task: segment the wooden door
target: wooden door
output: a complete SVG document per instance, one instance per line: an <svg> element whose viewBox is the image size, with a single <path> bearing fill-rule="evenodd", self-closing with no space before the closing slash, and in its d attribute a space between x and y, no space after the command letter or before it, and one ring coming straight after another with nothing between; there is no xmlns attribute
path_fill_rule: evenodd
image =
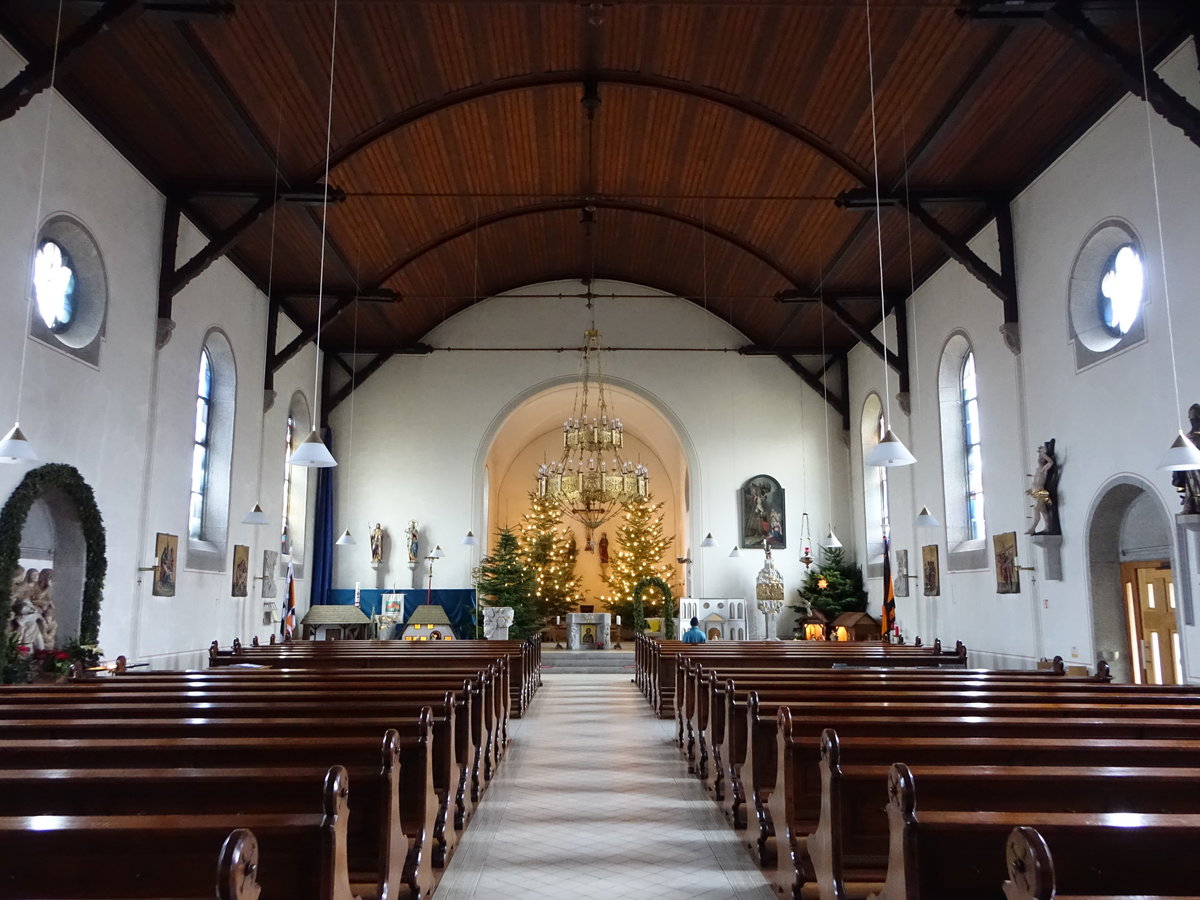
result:
<svg viewBox="0 0 1200 900"><path fill-rule="evenodd" d="M1129 625L1130 642L1135 683L1158 684L1177 684L1182 682L1182 665L1175 596L1171 571L1168 560L1122 564L1122 572Z"/></svg>

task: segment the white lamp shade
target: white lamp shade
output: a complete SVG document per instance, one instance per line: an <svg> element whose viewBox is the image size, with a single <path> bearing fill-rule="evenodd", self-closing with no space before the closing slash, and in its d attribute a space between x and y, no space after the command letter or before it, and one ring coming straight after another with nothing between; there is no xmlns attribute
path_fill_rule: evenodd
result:
<svg viewBox="0 0 1200 900"><path fill-rule="evenodd" d="M346 529L339 538L335 542L336 545L356 545L356 541L352 535L349 529Z"/></svg>
<svg viewBox="0 0 1200 900"><path fill-rule="evenodd" d="M940 523L930 512L927 506L923 506L915 520L916 527L921 528L933 528L940 527Z"/></svg>
<svg viewBox="0 0 1200 900"><path fill-rule="evenodd" d="M467 546L474 546L478 545L478 538L473 533L473 531L469 530L460 543Z"/></svg>
<svg viewBox="0 0 1200 900"><path fill-rule="evenodd" d="M866 456L865 460L866 464L879 467L894 467L914 464L917 460L889 428L881 440Z"/></svg>
<svg viewBox="0 0 1200 900"><path fill-rule="evenodd" d="M1200 469L1200 450L1181 430L1174 441L1164 455L1158 467L1160 470L1171 471L1182 471ZM0 453L4 452L3 447L0 443Z"/></svg>
<svg viewBox="0 0 1200 900"><path fill-rule="evenodd" d="M841 548L843 545L831 528L827 536L821 543L822 546L828 549L834 549Z"/></svg>
<svg viewBox="0 0 1200 900"><path fill-rule="evenodd" d="M319 468L336 466L337 462L327 448L315 428L297 448L289 460L290 465Z"/></svg>
<svg viewBox="0 0 1200 900"><path fill-rule="evenodd" d="M0 462L34 461L38 459L37 455L33 448L19 428L19 423L15 423L8 433L0 441Z"/></svg>
<svg viewBox="0 0 1200 900"><path fill-rule="evenodd" d="M256 503L252 509L243 518L242 523L256 526L269 524L269 520L265 512L262 510L261 505Z"/></svg>
<svg viewBox="0 0 1200 900"><path fill-rule="evenodd" d="M429 558L434 559L438 559L443 558L445 554L440 545L435 545L434 550L429 554Z"/></svg>
<svg viewBox="0 0 1200 900"><path fill-rule="evenodd" d="M700 547L703 549L715 548L720 546L710 531L700 543Z"/></svg>
<svg viewBox="0 0 1200 900"><path fill-rule="evenodd" d="M739 546L735 544L729 555L730 558L740 558L742 555L742 553Z"/></svg>

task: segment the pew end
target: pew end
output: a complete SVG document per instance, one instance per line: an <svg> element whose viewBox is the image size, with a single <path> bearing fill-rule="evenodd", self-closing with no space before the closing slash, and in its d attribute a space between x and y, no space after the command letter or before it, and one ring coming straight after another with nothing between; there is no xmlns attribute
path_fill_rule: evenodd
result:
<svg viewBox="0 0 1200 900"><path fill-rule="evenodd" d="M217 900L258 900L262 889L257 882L259 859L259 851L257 839L249 829L239 828L231 832L224 842L218 860L218 871L216 891Z"/></svg>
<svg viewBox="0 0 1200 900"><path fill-rule="evenodd" d="M1036 829L1026 826L1014 828L1006 842L1006 869L1008 877L1003 886L1006 900L1053 900L1055 893L1054 871L1050 851L1041 835Z"/></svg>

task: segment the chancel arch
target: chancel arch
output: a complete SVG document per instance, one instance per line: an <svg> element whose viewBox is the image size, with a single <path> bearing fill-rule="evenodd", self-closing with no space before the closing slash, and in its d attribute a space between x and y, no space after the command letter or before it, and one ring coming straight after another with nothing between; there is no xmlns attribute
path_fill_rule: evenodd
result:
<svg viewBox="0 0 1200 900"><path fill-rule="evenodd" d="M535 490L538 467L544 462L556 460L563 454L562 422L573 414L579 382L571 378L544 382L520 394L495 419L482 444L476 469L478 477L477 501L487 513L482 553L490 552L498 530L507 526L517 530L529 505L529 493ZM623 458L646 465L650 472L649 488L654 503L662 503L663 533L676 539L670 552L672 559L686 556L692 532L685 484L694 455L681 424L660 402L632 383L605 377L605 387L611 409L625 422ZM564 524L574 529L578 551L576 573L582 577L583 602L603 611L602 595L606 593L598 543L607 533L613 554L617 549L617 528L624 522L620 513L593 534L595 545L589 551L585 526L564 516ZM686 575L680 565L676 581L682 586Z"/></svg>

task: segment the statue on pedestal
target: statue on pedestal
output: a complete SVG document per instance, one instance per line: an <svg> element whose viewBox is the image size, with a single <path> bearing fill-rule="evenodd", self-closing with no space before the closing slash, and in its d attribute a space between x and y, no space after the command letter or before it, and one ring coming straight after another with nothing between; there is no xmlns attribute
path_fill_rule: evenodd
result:
<svg viewBox="0 0 1200 900"><path fill-rule="evenodd" d="M377 522L369 534L371 553L371 562L374 566L383 562L383 531L381 523Z"/></svg>
<svg viewBox="0 0 1200 900"><path fill-rule="evenodd" d="M1055 439L1050 439L1037 447L1037 463L1031 489L1027 492L1034 502L1032 523L1026 534L1043 534L1056 535L1061 534L1058 508L1058 496L1057 487L1059 476L1055 450Z"/></svg>
<svg viewBox="0 0 1200 900"><path fill-rule="evenodd" d="M419 561L418 549L417 524L416 520L410 520L406 528L408 563L410 567L415 567Z"/></svg>
<svg viewBox="0 0 1200 900"><path fill-rule="evenodd" d="M1172 472L1172 484L1181 496L1181 506L1180 515L1191 515L1200 514L1200 470L1187 470ZM1192 404L1188 411L1188 416L1191 427L1187 437L1200 448L1200 404Z"/></svg>

